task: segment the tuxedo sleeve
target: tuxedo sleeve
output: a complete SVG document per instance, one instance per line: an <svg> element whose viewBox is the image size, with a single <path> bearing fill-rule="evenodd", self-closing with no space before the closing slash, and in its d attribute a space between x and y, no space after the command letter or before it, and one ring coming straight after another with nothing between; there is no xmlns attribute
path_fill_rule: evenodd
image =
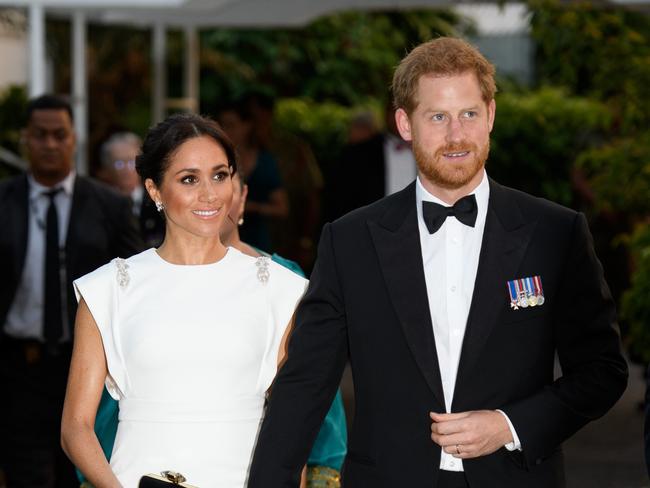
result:
<svg viewBox="0 0 650 488"><path fill-rule="evenodd" d="M331 225L326 225L323 229L316 262L308 288L296 312L295 327L289 342L287 359L278 374L272 386L266 413L260 432L250 471L248 488L286 488L298 486L302 467L306 464L309 452L337 390L348 355L346 320L333 242Z"/></svg>
<svg viewBox="0 0 650 488"><path fill-rule="evenodd" d="M595 254L592 240L584 215L576 214L564 266L564 272L554 294L548 298L556 301L552 318L556 348L563 374L551 384L527 398L502 408L512 422L521 441L522 453L527 466L533 466L552 454L560 444L588 422L605 414L615 403L622 394L627 384L627 365L621 351L613 300L604 279L602 268Z"/></svg>

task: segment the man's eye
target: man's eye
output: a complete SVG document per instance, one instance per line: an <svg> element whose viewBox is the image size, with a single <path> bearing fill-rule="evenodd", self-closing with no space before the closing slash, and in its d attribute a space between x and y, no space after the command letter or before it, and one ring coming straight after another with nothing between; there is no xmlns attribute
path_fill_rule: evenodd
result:
<svg viewBox="0 0 650 488"><path fill-rule="evenodd" d="M474 118L479 114L475 111L468 111L466 112L465 113L465 117L468 118Z"/></svg>
<svg viewBox="0 0 650 488"><path fill-rule="evenodd" d="M435 114L431 117L433 121L443 121L445 117L444 118L444 114Z"/></svg>

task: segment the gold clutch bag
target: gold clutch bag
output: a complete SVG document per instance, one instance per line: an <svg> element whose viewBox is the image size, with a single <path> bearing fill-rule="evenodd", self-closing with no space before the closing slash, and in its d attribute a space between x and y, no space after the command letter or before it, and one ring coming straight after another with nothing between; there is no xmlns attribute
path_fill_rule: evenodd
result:
<svg viewBox="0 0 650 488"><path fill-rule="evenodd" d="M159 475L150 473L141 477L138 487L141 488L172 488L176 486L184 488L199 488L185 483L186 479L181 473L170 471L163 471Z"/></svg>

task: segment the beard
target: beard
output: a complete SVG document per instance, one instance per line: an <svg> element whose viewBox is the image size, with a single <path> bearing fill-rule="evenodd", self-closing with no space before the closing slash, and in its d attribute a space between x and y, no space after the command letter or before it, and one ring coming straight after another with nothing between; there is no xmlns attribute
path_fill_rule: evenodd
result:
<svg viewBox="0 0 650 488"><path fill-rule="evenodd" d="M419 172L429 181L442 188L449 190L456 190L468 184L484 167L489 153L490 145L489 137L486 144L479 148L476 144L464 141L459 143L449 144L439 149L433 154L425 150L417 141L413 141L413 151ZM470 151L473 156L472 160L457 164L444 161L444 153Z"/></svg>

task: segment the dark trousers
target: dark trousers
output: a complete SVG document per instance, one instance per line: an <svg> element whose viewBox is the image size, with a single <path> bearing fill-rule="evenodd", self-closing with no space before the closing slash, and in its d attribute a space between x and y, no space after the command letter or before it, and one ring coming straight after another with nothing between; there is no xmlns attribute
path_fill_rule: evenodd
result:
<svg viewBox="0 0 650 488"><path fill-rule="evenodd" d="M469 488L464 472L455 472L443 470L439 471L438 479L437 488Z"/></svg>
<svg viewBox="0 0 650 488"><path fill-rule="evenodd" d="M8 488L75 488L79 486L73 466L60 447L60 431L61 417L71 353L71 344L64 345L54 350L48 349L36 341L13 339L3 335L0 339L0 389L4 392L0 414L0 449L2 466L5 471Z"/></svg>

